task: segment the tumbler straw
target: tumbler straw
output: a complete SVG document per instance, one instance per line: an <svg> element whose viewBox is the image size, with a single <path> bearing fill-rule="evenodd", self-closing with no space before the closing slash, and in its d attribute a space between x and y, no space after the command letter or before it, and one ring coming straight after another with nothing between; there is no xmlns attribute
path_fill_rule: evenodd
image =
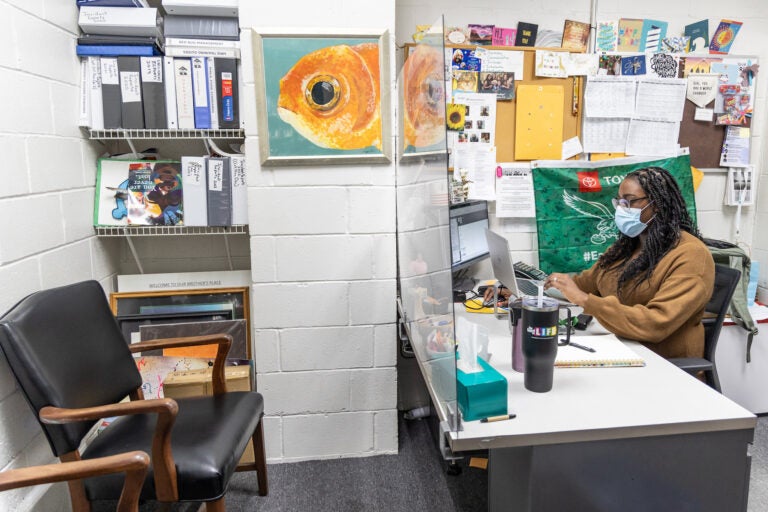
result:
<svg viewBox="0 0 768 512"><path fill-rule="evenodd" d="M544 289L542 281L537 284L538 291L537 302L537 306L540 308L544 307L543 306L543 293Z"/></svg>

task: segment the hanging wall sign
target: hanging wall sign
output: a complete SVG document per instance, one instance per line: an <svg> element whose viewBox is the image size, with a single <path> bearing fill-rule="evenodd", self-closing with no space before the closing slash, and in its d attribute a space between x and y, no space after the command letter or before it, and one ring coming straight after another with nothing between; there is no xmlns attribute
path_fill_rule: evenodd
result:
<svg viewBox="0 0 768 512"><path fill-rule="evenodd" d="M719 74L692 74L688 74L687 81L688 79L687 87L686 98L691 101L700 108L704 108L716 98Z"/></svg>

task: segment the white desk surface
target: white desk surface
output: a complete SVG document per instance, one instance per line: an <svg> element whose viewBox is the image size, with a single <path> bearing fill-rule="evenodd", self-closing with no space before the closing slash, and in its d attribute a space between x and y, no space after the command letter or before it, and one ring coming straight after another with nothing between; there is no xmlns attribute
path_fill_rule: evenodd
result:
<svg viewBox="0 0 768 512"><path fill-rule="evenodd" d="M555 368L553 390L545 393L536 393L524 389L523 374L511 370L511 338L507 320L500 320L489 314L468 314L457 304L456 313L489 329L491 365L508 379L508 411L517 415L514 419L488 423L462 421L462 430L450 434L451 448L456 451L538 445L755 428L757 418L750 412L675 366L638 343L628 342L629 346L646 361L646 367L598 368Z"/></svg>

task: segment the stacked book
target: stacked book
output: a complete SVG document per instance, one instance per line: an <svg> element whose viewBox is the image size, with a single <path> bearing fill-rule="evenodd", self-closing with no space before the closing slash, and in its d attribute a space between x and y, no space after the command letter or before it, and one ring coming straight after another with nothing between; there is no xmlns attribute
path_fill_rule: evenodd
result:
<svg viewBox="0 0 768 512"><path fill-rule="evenodd" d="M205 156L182 156L181 161L147 160L100 159L98 163L94 216L94 226L227 226L247 224L247 180L244 154L223 157Z"/></svg>
<svg viewBox="0 0 768 512"><path fill-rule="evenodd" d="M142 56L162 55L162 20L157 9L148 7L147 0L76 0L80 8L78 22L83 34L79 37L76 50L79 56Z"/></svg>
<svg viewBox="0 0 768 512"><path fill-rule="evenodd" d="M78 43L78 54L83 56L81 67L80 125L94 130L123 129L214 130L240 128L237 66L240 53L237 0L165 0L162 5L167 13L164 23L156 8L146 7L146 0L77 0L81 6L79 21L83 34Z"/></svg>
<svg viewBox="0 0 768 512"><path fill-rule="evenodd" d="M164 27L166 61L171 62L175 71L176 85L177 122L179 129L236 129L240 127L237 105L237 62L240 57L238 0L163 0L162 5L166 13ZM191 76L191 81L182 73L188 70ZM191 90L191 104L187 96ZM180 87L179 80L187 83Z"/></svg>

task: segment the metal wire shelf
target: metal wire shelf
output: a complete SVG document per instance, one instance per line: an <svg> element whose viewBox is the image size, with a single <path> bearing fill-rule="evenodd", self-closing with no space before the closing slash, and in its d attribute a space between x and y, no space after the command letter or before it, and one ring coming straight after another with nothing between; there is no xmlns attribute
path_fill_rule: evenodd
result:
<svg viewBox="0 0 768 512"><path fill-rule="evenodd" d="M159 129L107 129L103 130L89 130L91 139L196 139L200 138L223 139L231 139L244 138L244 129L228 129L206 130L184 129L175 130Z"/></svg>
<svg viewBox="0 0 768 512"><path fill-rule="evenodd" d="M95 226L96 235L102 237L156 236L181 235L185 236L190 235L215 235L248 234L248 225L218 226L133 226Z"/></svg>

